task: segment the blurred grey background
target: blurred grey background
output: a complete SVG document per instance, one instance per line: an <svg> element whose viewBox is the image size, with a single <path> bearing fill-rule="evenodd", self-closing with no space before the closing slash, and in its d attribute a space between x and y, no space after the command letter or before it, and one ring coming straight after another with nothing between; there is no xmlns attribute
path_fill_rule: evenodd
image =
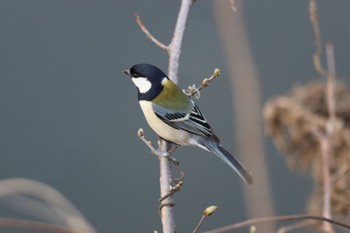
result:
<svg viewBox="0 0 350 233"><path fill-rule="evenodd" d="M136 135L137 128L144 127L147 138L155 140L155 136L148 127L138 106L135 88L122 72L133 64L143 62L151 63L167 71L168 55L148 40L135 23L134 13L138 11L143 22L158 40L168 43L171 39L179 7L179 1L98 1L82 0L39 1L0 0L0 179L19 177L31 178L48 184L64 194L87 218L99 232L151 232L162 229L158 213L159 181L158 162ZM311 59L314 48L314 40L308 14L308 0L281 1L273 0L261 1L245 0L242 11L232 14L241 14L244 19L263 94L262 104L268 99L286 92L296 84L301 84L318 77L313 68ZM180 148L174 153L186 174L185 183L181 191L175 195L176 201L175 212L178 232L191 232L198 221L204 208L213 204L220 206L216 214L204 223L202 230L214 228L247 219L241 180L223 163L206 152L197 148ZM180 86L186 87L209 76L215 67L221 68L222 77L205 90L197 102L228 150L235 152L232 116L228 78L213 14L213 1L197 1L191 10L185 34L180 63ZM277 151L269 139L265 137L266 157L270 174L272 197L276 214L293 214L305 212L308 197L312 189L311 181L307 176L289 171L283 158ZM335 46L337 75L349 85L350 61L349 0L333 1L318 1L321 30L324 41L331 40ZM5 205L0 205L0 217L16 216L16 212Z"/></svg>

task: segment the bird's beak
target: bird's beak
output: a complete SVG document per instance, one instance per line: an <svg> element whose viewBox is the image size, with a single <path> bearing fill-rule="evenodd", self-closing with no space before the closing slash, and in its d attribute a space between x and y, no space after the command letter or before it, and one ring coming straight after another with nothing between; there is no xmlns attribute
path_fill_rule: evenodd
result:
<svg viewBox="0 0 350 233"><path fill-rule="evenodd" d="M130 69L129 71L128 69L124 71L125 74L129 76L131 76Z"/></svg>

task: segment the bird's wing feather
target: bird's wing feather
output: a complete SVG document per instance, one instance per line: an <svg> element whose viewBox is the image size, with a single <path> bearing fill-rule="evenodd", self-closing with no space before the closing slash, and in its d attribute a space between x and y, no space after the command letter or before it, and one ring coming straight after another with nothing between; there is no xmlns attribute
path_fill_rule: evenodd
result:
<svg viewBox="0 0 350 233"><path fill-rule="evenodd" d="M162 121L171 126L177 129L182 129L191 133L202 136L209 137L213 137L214 135L213 130L207 122L204 116L200 111L198 107L191 101L192 106L192 110L188 113L184 112L175 112L155 104L153 104L153 109L155 113Z"/></svg>

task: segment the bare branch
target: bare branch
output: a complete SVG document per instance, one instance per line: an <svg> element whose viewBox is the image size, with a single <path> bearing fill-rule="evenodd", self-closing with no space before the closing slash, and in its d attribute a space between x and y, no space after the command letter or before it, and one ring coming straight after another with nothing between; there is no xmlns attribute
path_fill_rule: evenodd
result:
<svg viewBox="0 0 350 233"><path fill-rule="evenodd" d="M285 216L274 216L257 218L251 219L234 224L206 232L204 233L220 233L232 231L238 229L249 226L263 223L274 222L290 221L305 220L314 220L328 222L334 225L350 230L350 225L345 224L337 221L319 216L305 215L289 215Z"/></svg>
<svg viewBox="0 0 350 233"><path fill-rule="evenodd" d="M315 225L315 222L309 221L311 220L307 220L302 222L297 223L287 226L282 227L276 232L279 233L285 233L290 231L294 231L298 229L309 227Z"/></svg>
<svg viewBox="0 0 350 233"><path fill-rule="evenodd" d="M179 59L181 52L182 39L183 39L185 28L192 0L182 0L172 40L169 46L169 60L168 75L171 80L176 84L178 80L178 73ZM161 198L172 192L171 189L172 181L169 157L160 157L160 180ZM161 217L163 228L163 233L176 233L175 224L175 219L173 210L171 206L165 208L164 206L161 210ZM160 144L160 149L165 152L169 147L169 143L161 139ZM165 203L174 203L172 195L161 201L161 206Z"/></svg>
<svg viewBox="0 0 350 233"><path fill-rule="evenodd" d="M170 79L176 83L177 83L178 79L178 72L179 60L181 52L181 47L185 29L186 24L189 12L191 6L193 1L191 0L182 0L176 24L175 29L172 40L170 44L169 62L168 75Z"/></svg>
<svg viewBox="0 0 350 233"><path fill-rule="evenodd" d="M199 232L198 231L200 227L203 223L206 218L210 216L217 210L217 206L210 206L208 207L204 210L201 218L197 225L193 231L193 233Z"/></svg>
<svg viewBox="0 0 350 233"><path fill-rule="evenodd" d="M136 21L140 28L150 40L156 44L159 47L169 53L169 46L166 45L161 42L153 36L142 22L140 18L139 14L135 13Z"/></svg>
<svg viewBox="0 0 350 233"><path fill-rule="evenodd" d="M200 96L200 91L209 85L209 83L213 80L217 78L221 75L220 70L217 68L216 68L211 76L211 77L203 79L199 87L196 87L194 83L193 85L188 87L184 92L187 96L195 96L198 100Z"/></svg>

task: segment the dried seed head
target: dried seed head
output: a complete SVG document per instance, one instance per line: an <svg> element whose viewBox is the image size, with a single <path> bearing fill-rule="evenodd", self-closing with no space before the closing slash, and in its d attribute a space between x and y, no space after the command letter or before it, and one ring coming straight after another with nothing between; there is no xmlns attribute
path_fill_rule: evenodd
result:
<svg viewBox="0 0 350 233"><path fill-rule="evenodd" d="M320 139L315 133L313 129L319 129L318 131L323 134L331 133L328 139L330 144L329 152L331 155L330 164L330 174L333 181L331 193L331 210L333 214L346 216L350 214L350 173L350 162L349 158L350 150L350 90L346 87L344 83L336 83L334 91L334 99L336 103L335 109L336 121L331 121L326 99L327 87L327 82L314 81L307 85L296 87L288 94L269 101L266 105L264 111L266 130L277 146L285 156L290 166L294 169L308 171L311 175L314 181L314 192L309 201L309 212L316 215L322 213L323 191L323 182L322 162L320 154L322 151Z"/></svg>

